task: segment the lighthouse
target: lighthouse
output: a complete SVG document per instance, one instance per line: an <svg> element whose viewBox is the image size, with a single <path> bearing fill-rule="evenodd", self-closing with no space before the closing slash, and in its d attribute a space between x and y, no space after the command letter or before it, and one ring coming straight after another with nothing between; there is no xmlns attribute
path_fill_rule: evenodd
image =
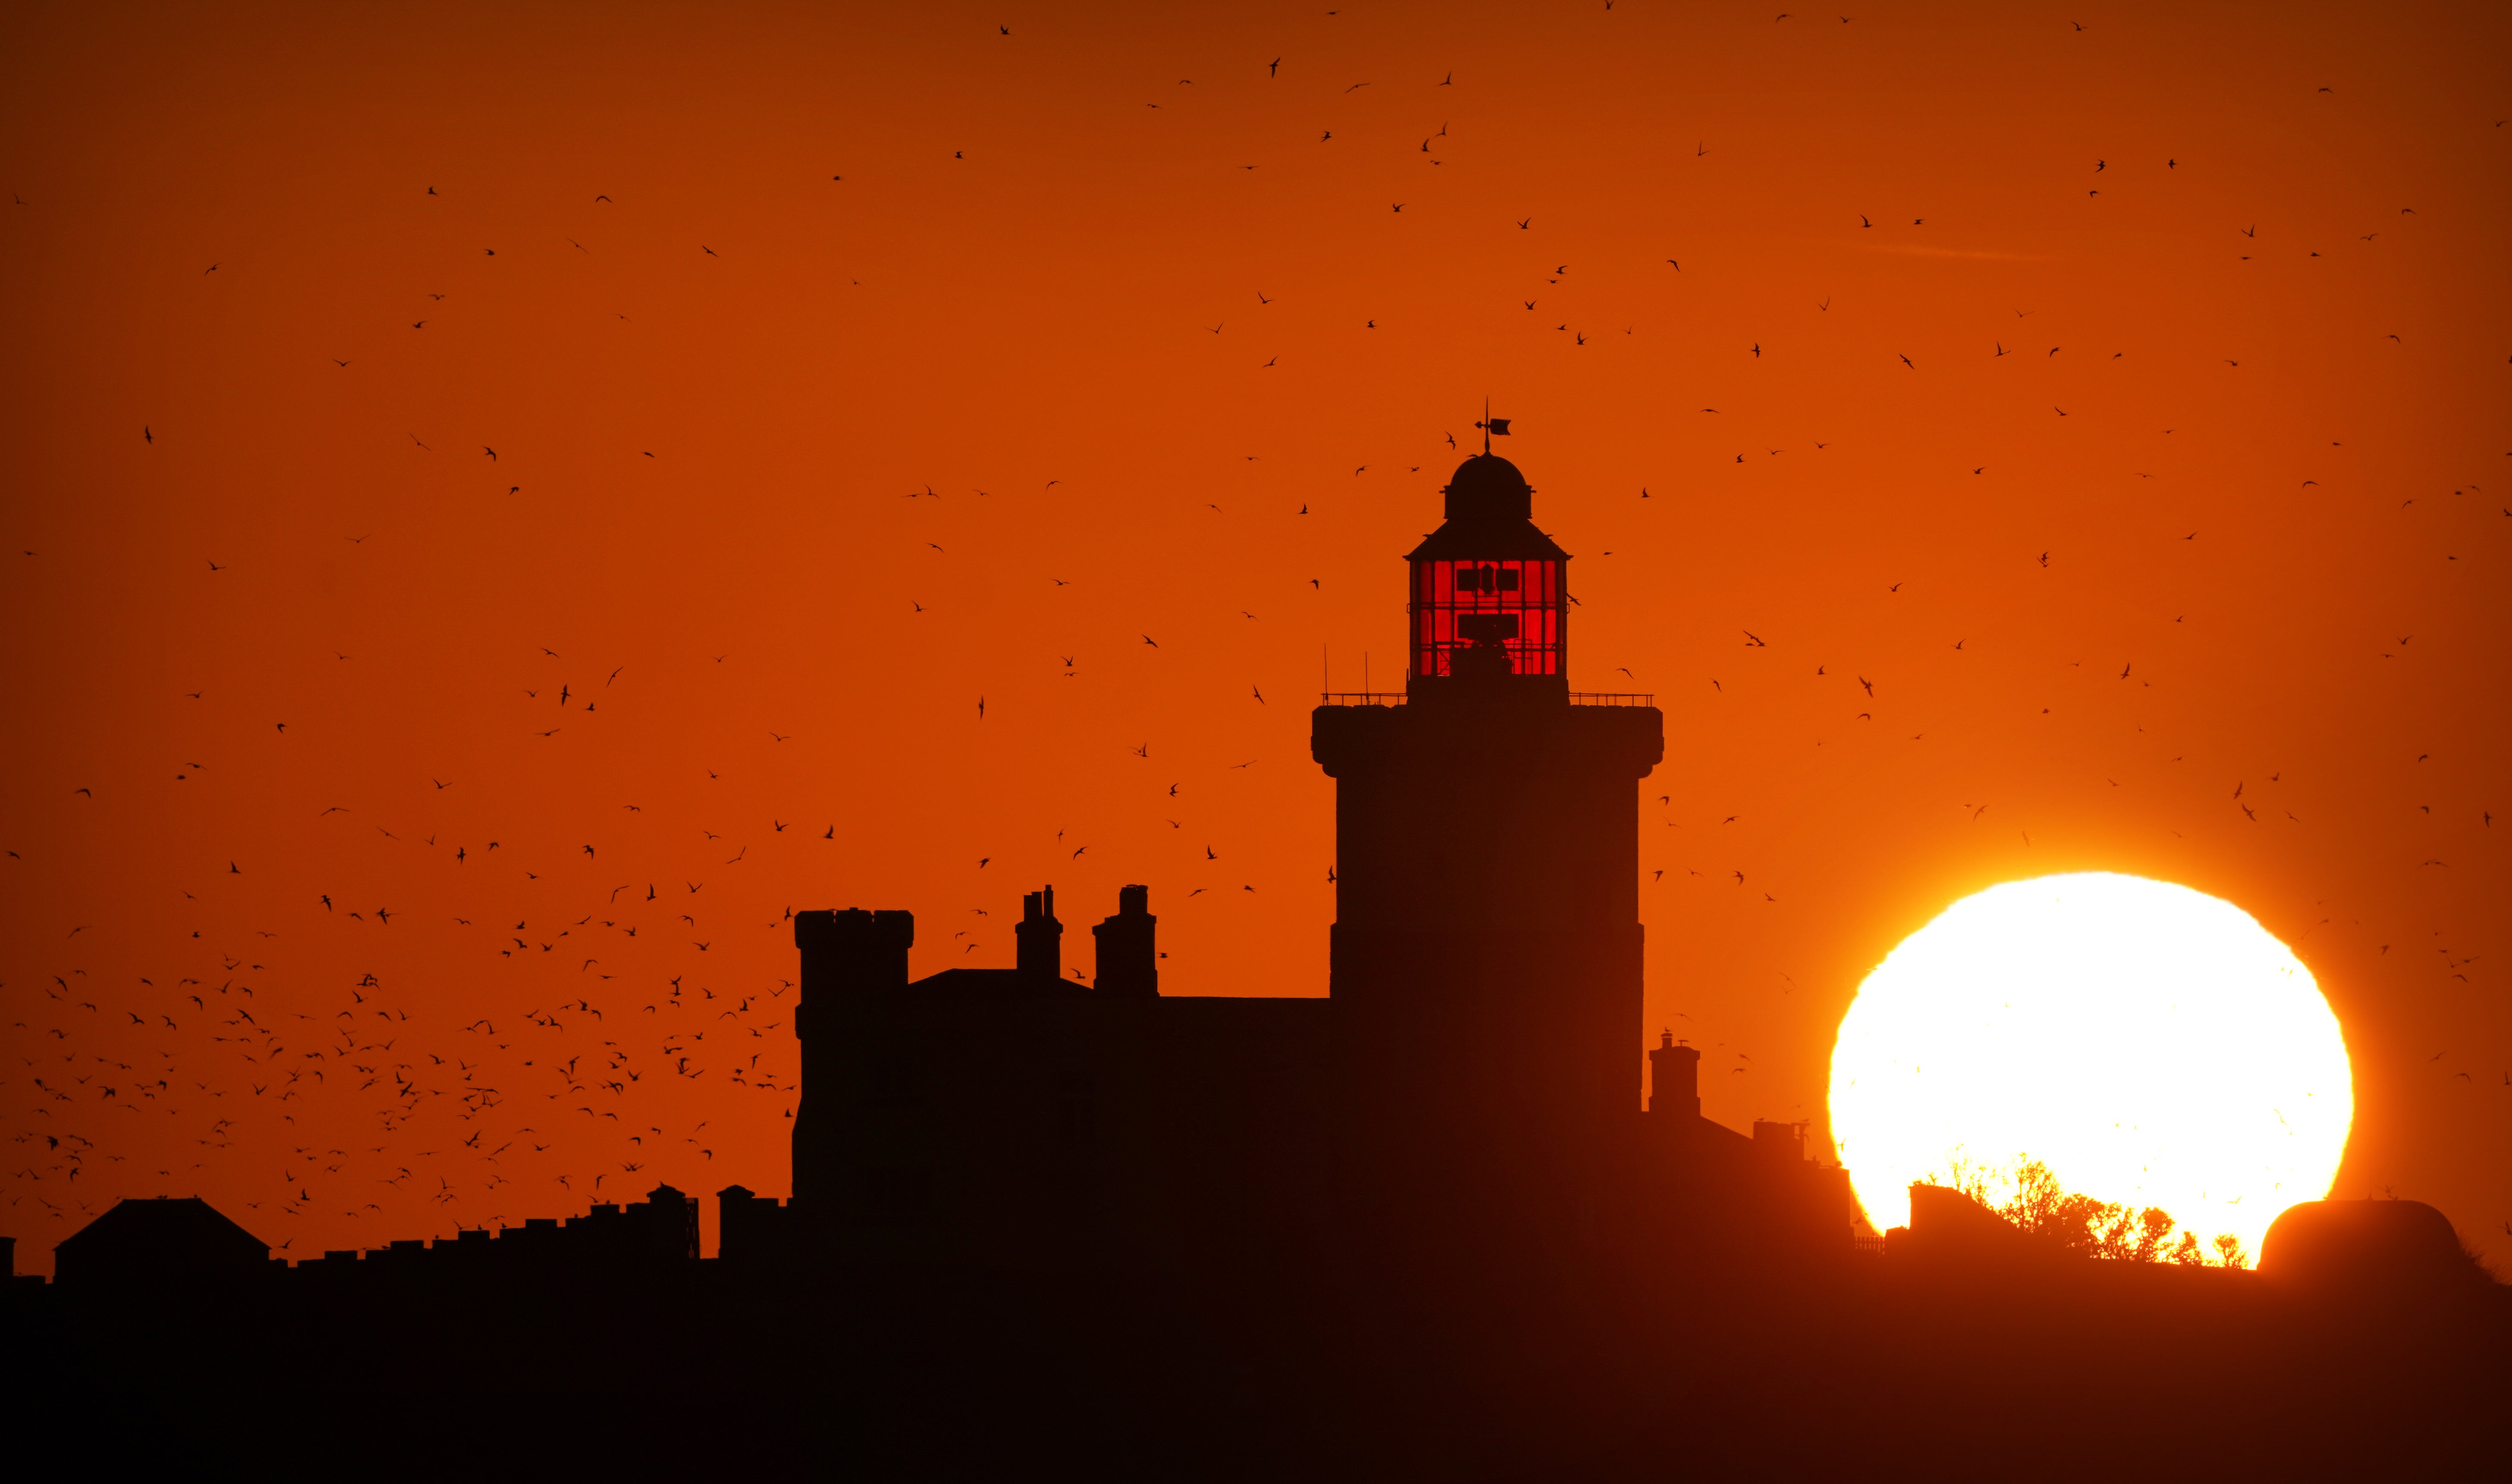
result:
<svg viewBox="0 0 2512 1484"><path fill-rule="evenodd" d="M1337 897L1329 962L1338 1036L1337 1119L1348 1134L1345 1187L1402 1225L1504 1231L1549 1250L1604 1218L1583 1202L1628 1141L1641 1105L1643 942L1637 900L1637 784L1664 757L1663 717L1646 696L1581 693L1569 689L1570 556L1532 521L1532 488L1511 461L1485 451L1465 459L1444 487L1444 523L1408 556L1408 671L1402 694L1328 696L1313 715L1312 756L1336 782Z"/></svg>

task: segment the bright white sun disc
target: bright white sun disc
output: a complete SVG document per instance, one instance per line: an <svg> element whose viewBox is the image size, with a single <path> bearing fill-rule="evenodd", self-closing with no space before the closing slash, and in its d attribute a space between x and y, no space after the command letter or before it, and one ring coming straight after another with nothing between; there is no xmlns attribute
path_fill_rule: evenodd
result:
<svg viewBox="0 0 2512 1484"><path fill-rule="evenodd" d="M1965 898L1903 943L1866 978L1838 1031L1829 1090L1833 1138L1862 1204L1878 1227L1906 1221L1908 1185L1951 1173L1957 1161L2010 1171L2022 1155L2042 1161L2067 1190L2139 1209L2158 1205L2204 1241L2230 1231L2255 1258L2269 1222L2289 1205L2325 1196L2342 1153L2352 1116L2351 1073L2339 1028L2308 970L2252 917L2228 903L2178 885L2120 875L2075 874L2003 884Z"/></svg>

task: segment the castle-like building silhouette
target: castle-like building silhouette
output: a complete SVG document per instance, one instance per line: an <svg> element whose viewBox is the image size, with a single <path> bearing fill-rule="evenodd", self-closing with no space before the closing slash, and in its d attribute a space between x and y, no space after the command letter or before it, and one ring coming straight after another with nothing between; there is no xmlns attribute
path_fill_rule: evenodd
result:
<svg viewBox="0 0 2512 1484"><path fill-rule="evenodd" d="M1148 887L1122 887L1116 912L1096 925L1096 982L1066 977L1052 886L1026 896L1014 967L911 975L912 914L855 909L796 914L803 1068L789 1206L734 1194L723 1210L724 1256L807 1247L851 1257L944 1256L985 1265L1047 1265L1114 1256L1144 1265L1281 1266L1354 1243L1510 1256L1523 1266L1571 1260L1675 1189L1755 1200L1797 1241L1848 1246L1859 1219L1843 1171L1807 1160L1801 1124L1759 1122L1748 1139L1700 1117L1697 1050L1662 1034L1642 1098L1643 928L1638 919L1637 785L1664 758L1664 719L1647 696L1572 691L1569 554L1532 522L1531 488L1514 464L1486 450L1464 460L1445 488L1445 522L1408 556L1408 675L1402 693L1327 695L1313 715L1312 755L1336 783L1337 905L1324 997L1163 996Z"/></svg>

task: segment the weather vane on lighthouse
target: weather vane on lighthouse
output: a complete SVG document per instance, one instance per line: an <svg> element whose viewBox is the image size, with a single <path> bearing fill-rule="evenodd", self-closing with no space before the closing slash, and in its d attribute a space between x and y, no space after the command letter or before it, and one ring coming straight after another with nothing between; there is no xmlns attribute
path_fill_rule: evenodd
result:
<svg viewBox="0 0 2512 1484"><path fill-rule="evenodd" d="M1490 416L1488 397L1486 399L1484 417L1473 425L1484 433L1484 453L1490 453L1490 439L1494 436L1510 436L1510 419L1504 418L1495 419Z"/></svg>

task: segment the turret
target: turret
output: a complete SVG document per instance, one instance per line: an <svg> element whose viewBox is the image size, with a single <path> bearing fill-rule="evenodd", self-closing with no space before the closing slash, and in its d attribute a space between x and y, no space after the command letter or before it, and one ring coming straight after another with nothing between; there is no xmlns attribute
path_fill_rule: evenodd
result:
<svg viewBox="0 0 2512 1484"><path fill-rule="evenodd" d="M810 1005L834 997L902 992L908 981L908 952L915 938L912 912L850 909L840 911L807 911L794 915L794 934L800 957L801 993L795 1020L797 1038L805 1038L804 1019Z"/></svg>
<svg viewBox="0 0 2512 1484"><path fill-rule="evenodd" d="M849 1044L849 1030L870 1006L902 1000L907 986L914 923L911 912L851 910L799 912L793 920L801 972L800 998L794 1012L794 1031L801 1044L802 1089L795 1112L793 1187L798 1204L825 1201L829 1195L829 1165L841 1129L850 1061L861 1049Z"/></svg>

